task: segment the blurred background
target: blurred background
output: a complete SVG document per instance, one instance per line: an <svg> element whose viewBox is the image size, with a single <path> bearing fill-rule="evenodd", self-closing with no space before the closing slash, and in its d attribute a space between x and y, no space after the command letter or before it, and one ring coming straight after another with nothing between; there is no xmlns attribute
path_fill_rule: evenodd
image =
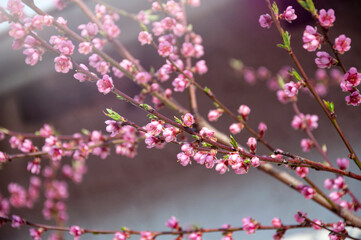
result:
<svg viewBox="0 0 361 240"><path fill-rule="evenodd" d="M164 150L148 149L141 143L136 157L132 159L113 154L105 160L94 157L88 158L88 171L81 184L69 183L70 196L67 202L69 217L69 225L79 225L84 228L109 229L116 230L123 226L138 230L166 230L164 223L172 216L176 216L183 227L194 224L206 228L220 227L225 223L240 227L242 218L249 216L268 226L273 217L279 217L286 225L295 223L293 215L299 210L309 213L310 218L319 218L326 222L339 221L337 217L260 171L253 169L246 175L236 175L231 172L223 175L196 164L183 168L177 161L176 154L181 150L176 146L166 146ZM241 59L245 65L253 67L265 66L274 73L286 65L291 65L289 55L275 45L281 40L273 25L270 29L262 29L258 23L259 16L268 12L264 1L240 0L204 0L199 8L189 8L189 20L195 31L203 37L205 56L209 70L207 74L196 79L203 85L208 87L234 112L242 103L250 106L252 110L248 123L255 129L261 120L269 126L265 138L275 147L322 162L320 154L314 150L307 154L301 153L300 140L306 137L302 132L292 130L290 124L294 114L291 106L279 103L274 92L269 91L264 81L250 86L229 67L230 58ZM0 37L0 126L23 132L36 132L46 123L52 124L61 134L71 134L85 128L90 130L97 129L105 132L104 121L108 119L102 112L109 107L140 125L148 123L144 113L125 103L118 101L111 95L104 96L98 92L95 85L90 83L80 83L72 77L73 73L61 74L54 71L53 54L45 54L42 61L34 67L26 66L23 53L11 49L12 42L7 33L7 23L2 23ZM335 8L336 22L330 32L331 40L343 33L352 39L351 49L342 58L347 68L353 66L361 70L361 17L359 13L361 2L356 0L336 1L316 1L316 8ZM346 95L338 86L330 87L327 99L334 102L338 120L357 154L361 155L361 107L346 106L344 99ZM337 158L347 156L347 151L337 134L312 98L301 93L299 105L302 113L319 114L319 128L313 132L321 144L327 144L330 159L335 163ZM284 25L292 35L292 45L308 74L312 77L316 69L314 62L315 53L309 53L302 48L302 35L306 24L314 25L312 18L293 1L277 1L281 12L292 3L298 17L293 23ZM119 39L147 69L153 65L156 69L164 63L156 56L153 47L141 47L137 40L139 25L122 17L119 22L122 32ZM27 160L20 160L5 165L0 171L0 193L7 198L7 186L11 181L26 185L31 174L26 171ZM75 30L79 24L87 23L88 19L73 4L68 4L61 14L68 22L68 26ZM148 0L121 1L108 0L107 2L132 13L136 13L151 6ZM42 197L33 210L11 208L13 213L35 222L46 223L41 214ZM284 239L323 239L327 234L305 229L288 231ZM8 224L0 227L0 239L30 239L26 227L19 230L12 229ZM116 80L115 85L132 97L141 90L126 78ZM234 234L235 239L271 239L275 231L259 231L251 236L239 231ZM205 97L198 93L198 100L204 117L215 106ZM213 125L228 134L228 128L232 121L226 115ZM324 179L333 175L311 171L309 178L322 185ZM56 17L60 15L48 1L34 1L41 4ZM346 179L356 195L361 198L360 183ZM85 235L80 239L112 239L111 235ZM236 137L243 145L249 136L246 130ZM3 140L0 144L0 151L14 153ZM221 233L206 234L203 239L221 239ZM184 106L189 106L179 93L174 95ZM115 55L109 47L105 50L120 61L120 57ZM73 239L66 232L65 239ZM47 37L53 32L42 32ZM171 111L162 111L171 117ZM4 7L6 1L2 0L0 5ZM173 239L170 237L159 237L159 239ZM322 50L330 51L327 45ZM353 234L361 238L360 232ZM269 152L261 148L265 155ZM85 58L76 59L85 62ZM94 3L89 1L93 9Z"/></svg>

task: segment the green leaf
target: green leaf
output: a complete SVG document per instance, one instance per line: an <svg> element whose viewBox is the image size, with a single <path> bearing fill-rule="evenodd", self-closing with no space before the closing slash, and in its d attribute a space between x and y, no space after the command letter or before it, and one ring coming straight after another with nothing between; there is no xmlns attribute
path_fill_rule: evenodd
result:
<svg viewBox="0 0 361 240"><path fill-rule="evenodd" d="M40 135L40 131L37 131L36 130L35 135L39 136Z"/></svg>
<svg viewBox="0 0 361 240"><path fill-rule="evenodd" d="M289 31L285 31L282 36L285 48L288 50L290 50L290 41L291 35L287 32Z"/></svg>
<svg viewBox="0 0 361 240"><path fill-rule="evenodd" d="M175 116L174 117L175 121L180 124L183 125L183 121L178 118Z"/></svg>
<svg viewBox="0 0 361 240"><path fill-rule="evenodd" d="M277 47L279 47L287 50L287 47L285 45L281 44L277 44Z"/></svg>
<svg viewBox="0 0 361 240"><path fill-rule="evenodd" d="M202 142L202 145L207 148L211 148L212 146L212 144L206 142Z"/></svg>
<svg viewBox="0 0 361 240"><path fill-rule="evenodd" d="M122 228L121 226L121 230L124 232L128 231L128 228L123 226Z"/></svg>
<svg viewBox="0 0 361 240"><path fill-rule="evenodd" d="M116 97L120 100L125 100L123 99L125 98L120 95L116 93Z"/></svg>
<svg viewBox="0 0 361 240"><path fill-rule="evenodd" d="M233 147L237 150L238 148L238 143L237 143L232 135L230 135L231 142L230 140L230 142Z"/></svg>
<svg viewBox="0 0 361 240"><path fill-rule="evenodd" d="M140 104L140 108L141 107L146 110L148 110L152 109L151 106L150 106L147 104Z"/></svg>
<svg viewBox="0 0 361 240"><path fill-rule="evenodd" d="M82 129L81 130L81 131L83 135L90 135L90 131L84 128Z"/></svg>
<svg viewBox="0 0 361 240"><path fill-rule="evenodd" d="M205 87L204 90L208 95L211 91L208 87Z"/></svg>
<svg viewBox="0 0 361 240"><path fill-rule="evenodd" d="M273 2L272 7L272 9L275 15L278 16L279 12L278 6L277 6L276 2Z"/></svg>
<svg viewBox="0 0 361 240"><path fill-rule="evenodd" d="M310 11L314 16L317 12L315 8L315 6L312 0L306 0L306 2L308 6L308 11Z"/></svg>
<svg viewBox="0 0 361 240"><path fill-rule="evenodd" d="M107 113L105 112L103 113L107 116L111 118L116 121L120 121L124 122L126 120L123 117L116 112L111 109L107 108L106 109Z"/></svg>
<svg viewBox="0 0 361 240"><path fill-rule="evenodd" d="M292 71L293 76L299 81L301 81L301 77L300 76L294 68Z"/></svg>
<svg viewBox="0 0 361 240"><path fill-rule="evenodd" d="M279 75L277 75L277 77L278 83L281 89L283 89L285 84L283 78Z"/></svg>
<svg viewBox="0 0 361 240"><path fill-rule="evenodd" d="M221 107L220 106L217 102L213 102L214 106L217 108Z"/></svg>
<svg viewBox="0 0 361 240"><path fill-rule="evenodd" d="M244 159L244 163L248 164L249 163L252 161L250 159L246 159L245 161Z"/></svg>
<svg viewBox="0 0 361 240"><path fill-rule="evenodd" d="M223 160L227 160L229 157L228 153L227 155L225 155L223 156Z"/></svg>
<svg viewBox="0 0 361 240"><path fill-rule="evenodd" d="M242 70L244 65L242 61L237 59L231 59L230 62L230 66L235 70L241 71Z"/></svg>
<svg viewBox="0 0 361 240"><path fill-rule="evenodd" d="M192 135L192 136L195 140L199 140L200 138L196 135Z"/></svg>
<svg viewBox="0 0 361 240"><path fill-rule="evenodd" d="M328 102L330 101L323 100L323 101L325 105L331 113L334 113L334 103L332 102Z"/></svg>
<svg viewBox="0 0 361 240"><path fill-rule="evenodd" d="M309 9L308 5L305 1L299 0L298 1L298 2L302 7L308 11L309 11Z"/></svg>
<svg viewBox="0 0 361 240"><path fill-rule="evenodd" d="M242 116L238 115L237 118L241 121L243 121L244 120Z"/></svg>
<svg viewBox="0 0 361 240"><path fill-rule="evenodd" d="M142 30L148 32L148 30L146 26L141 22L140 21L140 26Z"/></svg>
<svg viewBox="0 0 361 240"><path fill-rule="evenodd" d="M150 119L158 120L156 119L158 119L155 115L151 114L149 114L146 116Z"/></svg>

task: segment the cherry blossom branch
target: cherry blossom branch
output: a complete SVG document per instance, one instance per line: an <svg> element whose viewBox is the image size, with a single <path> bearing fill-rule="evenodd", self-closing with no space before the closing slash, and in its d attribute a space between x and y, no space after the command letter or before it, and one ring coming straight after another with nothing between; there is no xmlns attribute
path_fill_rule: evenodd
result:
<svg viewBox="0 0 361 240"><path fill-rule="evenodd" d="M342 140L346 146L350 154L349 157L350 158L354 161L360 170L361 170L361 163L358 157L350 144L346 138L337 121L336 120L336 115L333 113L331 114L314 89L310 83L309 79L306 74L303 68L295 54L292 49L289 45L287 50L295 64L300 72L307 87L315 98L315 99L318 103L335 128L337 131ZM273 12L270 0L266 0L267 5L269 9L274 23L281 37L283 37L284 33L284 31L281 26L274 12Z"/></svg>
<svg viewBox="0 0 361 240"><path fill-rule="evenodd" d="M192 229L188 230L183 230L182 228L178 227L179 228L172 231L148 231L152 234L152 239L162 235L171 235L175 236L180 235L195 233L212 233L216 232L227 233L231 233L241 231L249 231L243 228L245 227L213 228L202 228L196 227ZM292 229L296 229L311 228L312 226L317 224L310 220L306 216L306 223L285 225L278 227L271 225L270 226L258 224L255 230L276 230L280 229L284 231ZM133 230L126 228L121 228L124 230L112 230L90 229L86 229L80 228L83 235L84 234L115 234L119 232L125 233L128 237L131 235L141 235L142 231ZM44 224L36 223L23 219L21 219L21 225L24 225L41 229L41 232L49 231L50 230L66 232L71 232L72 227L68 227L48 225ZM15 220L14 219L0 216L0 222L11 223ZM332 223L327 224L325 222L322 227L331 232L335 232L325 226L332 226ZM346 236L355 239L348 235Z"/></svg>

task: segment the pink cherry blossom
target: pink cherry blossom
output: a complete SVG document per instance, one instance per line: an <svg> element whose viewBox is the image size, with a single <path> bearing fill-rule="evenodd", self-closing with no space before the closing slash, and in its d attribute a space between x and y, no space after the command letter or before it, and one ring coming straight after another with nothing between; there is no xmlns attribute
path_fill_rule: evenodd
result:
<svg viewBox="0 0 361 240"><path fill-rule="evenodd" d="M325 179L324 183L324 187L329 190L331 190L334 184L334 180L332 179L327 179L329 178Z"/></svg>
<svg viewBox="0 0 361 240"><path fill-rule="evenodd" d="M208 114L208 120L212 122L217 121L220 116L222 115L223 111L222 109L217 109L213 110L210 110Z"/></svg>
<svg viewBox="0 0 361 240"><path fill-rule="evenodd" d="M247 119L250 113L251 109L246 105L241 105L238 110L238 112L242 117L244 120L248 120Z"/></svg>
<svg viewBox="0 0 361 240"><path fill-rule="evenodd" d="M41 60L43 52L41 50L32 48L26 48L23 52L23 54L27 55L26 60L25 58L25 63L31 66L33 66L40 60Z"/></svg>
<svg viewBox="0 0 361 240"><path fill-rule="evenodd" d="M66 1L64 0L53 0L54 3L56 8L59 10L63 10L61 9L65 8L66 4Z"/></svg>
<svg viewBox="0 0 361 240"><path fill-rule="evenodd" d="M322 227L322 221L317 219L314 219L312 225L313 229L317 230L321 230L322 229L321 225Z"/></svg>
<svg viewBox="0 0 361 240"><path fill-rule="evenodd" d="M306 219L303 217L307 217L307 213L303 213L302 211L297 211L299 212L295 214L294 217L297 223L303 223L305 220Z"/></svg>
<svg viewBox="0 0 361 240"><path fill-rule="evenodd" d="M345 99L348 105L350 105L357 106L361 104L361 96L359 92L358 91L354 91L351 95L345 97Z"/></svg>
<svg viewBox="0 0 361 240"><path fill-rule="evenodd" d="M62 54L54 59L55 65L55 70L58 72L64 73L68 73L70 69L74 68L73 67L73 65L70 59Z"/></svg>
<svg viewBox="0 0 361 240"><path fill-rule="evenodd" d="M158 136L162 131L164 124L164 122L155 120L152 120L151 122L147 124L145 128L146 130L149 135Z"/></svg>
<svg viewBox="0 0 361 240"><path fill-rule="evenodd" d="M112 78L107 75L103 75L103 78L98 80L97 83L98 91L104 94L104 95L109 93L110 92L111 92L114 87Z"/></svg>
<svg viewBox="0 0 361 240"><path fill-rule="evenodd" d="M40 162L41 161L37 160L39 161L36 160L28 162L27 169L27 170L33 174L37 174L37 175L39 174L41 169Z"/></svg>
<svg viewBox="0 0 361 240"><path fill-rule="evenodd" d="M70 229L69 233L74 236L74 240L78 240L80 237L84 232L84 230L78 226L74 225L70 227Z"/></svg>
<svg viewBox="0 0 361 240"><path fill-rule="evenodd" d="M173 52L173 46L167 41L163 41L165 42L160 42L158 46L158 51L159 55L161 55L163 57L169 57Z"/></svg>
<svg viewBox="0 0 361 240"><path fill-rule="evenodd" d="M248 138L247 144L249 147L251 152L254 152L256 150L257 142L256 138L252 137Z"/></svg>
<svg viewBox="0 0 361 240"><path fill-rule="evenodd" d="M45 15L43 21L44 21L44 25L49 26L51 26L53 24L54 18L53 17L49 15Z"/></svg>
<svg viewBox="0 0 361 240"><path fill-rule="evenodd" d="M305 167L297 167L296 170L297 175L302 178L303 178L308 174L309 170L309 168Z"/></svg>
<svg viewBox="0 0 361 240"><path fill-rule="evenodd" d="M280 219L278 218L273 218L272 220L272 224L273 226L278 228L282 227L282 223Z"/></svg>
<svg viewBox="0 0 361 240"><path fill-rule="evenodd" d="M195 70L197 74L198 73L200 75L201 75L205 74L208 70L206 63L206 61L205 60L201 60L197 62L195 66Z"/></svg>
<svg viewBox="0 0 361 240"><path fill-rule="evenodd" d="M200 5L201 0L187 0L187 4L193 7L199 7Z"/></svg>
<svg viewBox="0 0 361 240"><path fill-rule="evenodd" d="M152 232L148 231L141 231L140 234L140 240L151 240L153 239L153 235Z"/></svg>
<svg viewBox="0 0 361 240"><path fill-rule="evenodd" d="M139 84L143 84L148 83L151 79L152 77L150 73L146 72L138 72L135 77L135 79Z"/></svg>
<svg viewBox="0 0 361 240"><path fill-rule="evenodd" d="M191 127L193 125L195 121L193 115L189 113L186 113L186 114L182 116L183 124L188 127Z"/></svg>
<svg viewBox="0 0 361 240"><path fill-rule="evenodd" d="M40 15L35 15L32 19L31 24L31 28L41 30L43 28L44 22L44 16Z"/></svg>
<svg viewBox="0 0 361 240"><path fill-rule="evenodd" d="M14 15L21 17L24 17L24 15L23 11L24 5L23 5L21 0L8 0L7 4L7 8L13 16Z"/></svg>
<svg viewBox="0 0 361 240"><path fill-rule="evenodd" d="M142 10L138 13L137 18L140 22L141 22L146 25L150 23L149 15L150 14Z"/></svg>
<svg viewBox="0 0 361 240"><path fill-rule="evenodd" d="M345 186L344 178L341 176L339 176L335 179L334 180L333 188L339 190L344 188Z"/></svg>
<svg viewBox="0 0 361 240"><path fill-rule="evenodd" d="M103 23L103 28L104 30L107 34L110 39L112 39L118 37L121 31L120 30L117 25L112 21L114 20L108 20Z"/></svg>
<svg viewBox="0 0 361 240"><path fill-rule="evenodd" d="M297 14L296 16L295 11L292 6L288 6L285 11L281 14L279 16L280 19L283 19L289 22L289 23L293 22L291 21L297 19Z"/></svg>
<svg viewBox="0 0 361 240"><path fill-rule="evenodd" d="M84 37L88 37L92 38L97 34L99 30L97 24L95 23L90 22L86 24L87 25L83 24L79 25L78 28L79 29L81 30L81 36Z"/></svg>
<svg viewBox="0 0 361 240"><path fill-rule="evenodd" d="M351 67L348 72L344 75L344 81L346 86L349 87L354 87L358 86L361 82L361 75L357 70L355 67Z"/></svg>
<svg viewBox="0 0 361 240"><path fill-rule="evenodd" d="M313 115L307 114L305 115L301 113L300 115L295 115L292 121L291 126L296 130L298 129L303 130L307 128L312 131L318 127L318 117L317 115Z"/></svg>
<svg viewBox="0 0 361 240"><path fill-rule="evenodd" d="M165 138L164 140L167 142L170 142L176 139L177 134L179 133L179 129L174 127L167 127L169 128L165 128L162 133Z"/></svg>
<svg viewBox="0 0 361 240"><path fill-rule="evenodd" d="M41 240L41 236L42 230L38 229L30 228L29 231L30 235L33 239L34 240Z"/></svg>
<svg viewBox="0 0 361 240"><path fill-rule="evenodd" d="M178 77L173 80L172 84L174 88L174 91L177 92L183 92L189 85L189 80L185 78L182 74L179 74Z"/></svg>
<svg viewBox="0 0 361 240"><path fill-rule="evenodd" d="M80 44L79 42L78 51L81 55L82 54L86 55L92 52L92 44L89 42L81 42Z"/></svg>
<svg viewBox="0 0 361 240"><path fill-rule="evenodd" d="M12 23L11 25L10 23L10 28L9 35L15 39L19 39L23 38L26 34L26 31L23 26L19 23Z"/></svg>
<svg viewBox="0 0 361 240"><path fill-rule="evenodd" d="M305 199L309 199L313 198L314 194L315 194L315 190L312 188L308 186L302 185L298 186L298 189L303 196L304 194Z"/></svg>
<svg viewBox="0 0 361 240"><path fill-rule="evenodd" d="M12 215L12 221L11 226L14 228L20 228L20 226L24 224L24 220L20 217L16 215Z"/></svg>
<svg viewBox="0 0 361 240"><path fill-rule="evenodd" d="M18 184L14 183L10 183L8 186L8 190L10 194L10 196L9 201L12 206L16 208L23 207L26 205L26 199L27 195L25 189L21 186Z"/></svg>
<svg viewBox="0 0 361 240"><path fill-rule="evenodd" d="M232 134L236 134L241 132L241 131L244 127L245 126L241 123L234 123L230 125L229 130Z"/></svg>
<svg viewBox="0 0 361 240"><path fill-rule="evenodd" d="M336 59L332 58L328 53L323 51L320 51L316 53L317 57L315 60L315 62L318 68L329 68L337 62Z"/></svg>
<svg viewBox="0 0 361 240"><path fill-rule="evenodd" d="M83 82L89 80L90 78L89 76L85 74L80 72L79 70L78 72L74 74L74 78L80 81L81 82ZM88 71L88 68L85 66L87 65L81 64L79 65L82 70Z"/></svg>
<svg viewBox="0 0 361 240"><path fill-rule="evenodd" d="M1 151L0 152L0 163L5 163L8 159L8 158L7 154Z"/></svg>
<svg viewBox="0 0 361 240"><path fill-rule="evenodd" d="M247 234L251 234L256 232L255 231L258 227L258 222L252 219L250 218L252 217L247 217L242 219L243 226L243 230L245 230Z"/></svg>
<svg viewBox="0 0 361 240"><path fill-rule="evenodd" d="M313 141L309 139L302 139L301 142L301 144L300 144L302 148L303 152L309 152L314 145Z"/></svg>
<svg viewBox="0 0 361 240"><path fill-rule="evenodd" d="M172 216L170 219L169 218L165 224L166 226L172 229L177 229L179 227L178 220L177 221L176 217Z"/></svg>
<svg viewBox="0 0 361 240"><path fill-rule="evenodd" d="M127 238L127 237L126 233L122 232L116 232L114 235L113 240L126 240Z"/></svg>
<svg viewBox="0 0 361 240"><path fill-rule="evenodd" d="M251 163L253 167L258 167L260 165L260 161L258 157L252 157L251 159Z"/></svg>
<svg viewBox="0 0 361 240"><path fill-rule="evenodd" d="M150 44L152 41L152 36L149 32L145 31L141 31L138 36L138 39L141 44L141 45Z"/></svg>
<svg viewBox="0 0 361 240"><path fill-rule="evenodd" d="M260 122L258 126L259 136L262 137L263 137L265 133L267 130L267 126L264 122Z"/></svg>
<svg viewBox="0 0 361 240"><path fill-rule="evenodd" d="M326 11L325 9L321 9L319 12L318 20L319 20L321 26L325 27L326 28L332 27L335 20L336 19L334 14L334 10L333 9L329 9L326 13Z"/></svg>
<svg viewBox="0 0 361 240"><path fill-rule="evenodd" d="M212 139L214 134L214 131L211 130L205 127L203 127L200 131L200 133L201 137L205 138L209 138Z"/></svg>
<svg viewBox="0 0 361 240"><path fill-rule="evenodd" d="M273 21L270 15L268 14L264 14L260 16L259 19L259 23L262 28L270 28Z"/></svg>
<svg viewBox="0 0 361 240"><path fill-rule="evenodd" d="M188 235L189 240L202 240L202 234L197 232L194 232Z"/></svg>
<svg viewBox="0 0 361 240"><path fill-rule="evenodd" d="M220 174L224 174L228 169L227 165L225 160L219 160L217 163L216 168L215 166L215 170L219 172Z"/></svg>
<svg viewBox="0 0 361 240"><path fill-rule="evenodd" d="M346 158L337 158L337 163L338 167L342 170L346 170L349 166L349 160Z"/></svg>
<svg viewBox="0 0 361 240"><path fill-rule="evenodd" d="M342 34L335 39L335 43L333 47L338 53L343 54L345 53L343 52L349 51L351 47L351 39L347 37L343 34Z"/></svg>
<svg viewBox="0 0 361 240"><path fill-rule="evenodd" d="M300 86L301 85L296 83L292 81L290 82L285 84L284 87L284 92L287 97L291 98L297 95L298 94L298 90Z"/></svg>

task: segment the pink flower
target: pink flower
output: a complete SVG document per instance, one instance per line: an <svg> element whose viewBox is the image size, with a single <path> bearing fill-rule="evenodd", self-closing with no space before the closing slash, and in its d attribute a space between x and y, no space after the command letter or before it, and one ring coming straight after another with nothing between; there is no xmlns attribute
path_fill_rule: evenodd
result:
<svg viewBox="0 0 361 240"><path fill-rule="evenodd" d="M307 217L307 213L303 213L302 211L298 211L294 216L295 219L297 223L303 223L305 220L304 216L305 217Z"/></svg>
<svg viewBox="0 0 361 240"><path fill-rule="evenodd" d="M199 7L200 5L200 0L187 0L187 4L188 4L193 7Z"/></svg>
<svg viewBox="0 0 361 240"><path fill-rule="evenodd" d="M345 185L344 178L341 176L340 176L335 179L334 180L333 188L336 189L341 190L339 189L343 189Z"/></svg>
<svg viewBox="0 0 361 240"><path fill-rule="evenodd" d="M228 169L227 165L225 160L219 160L217 163L216 168L215 166L215 170L219 172L220 174L224 174Z"/></svg>
<svg viewBox="0 0 361 240"><path fill-rule="evenodd" d="M305 167L297 167L296 170L297 175L302 178L303 178L308 174L309 170L309 168Z"/></svg>
<svg viewBox="0 0 361 240"><path fill-rule="evenodd" d="M5 163L8 159L8 158L7 154L1 151L0 152L0 163Z"/></svg>
<svg viewBox="0 0 361 240"><path fill-rule="evenodd" d="M11 25L10 23L10 28L9 35L15 39L19 39L23 38L26 34L26 32L23 26L19 23L12 23Z"/></svg>
<svg viewBox="0 0 361 240"><path fill-rule="evenodd" d="M54 3L56 8L59 10L62 10L66 5L66 1L64 0L53 0Z"/></svg>
<svg viewBox="0 0 361 240"><path fill-rule="evenodd" d="M288 6L285 11L281 14L279 16L280 19L284 19L290 23L293 22L291 21L297 19L297 14L296 16L295 11L292 6Z"/></svg>
<svg viewBox="0 0 361 240"><path fill-rule="evenodd" d="M42 137L48 137L53 134L53 130L50 125L46 124L44 124L42 128L41 128L39 132Z"/></svg>
<svg viewBox="0 0 361 240"><path fill-rule="evenodd" d="M149 15L150 14L142 10L138 13L137 18L140 22L141 22L146 25L150 23Z"/></svg>
<svg viewBox="0 0 361 240"><path fill-rule="evenodd" d="M82 54L86 55L92 52L92 44L89 42L81 42L78 47L78 51L81 55Z"/></svg>
<svg viewBox="0 0 361 240"><path fill-rule="evenodd" d="M78 226L74 225L70 227L70 229L69 233L74 236L74 240L78 240L80 237L84 232L84 230Z"/></svg>
<svg viewBox="0 0 361 240"><path fill-rule="evenodd" d="M348 105L351 105L356 106L360 105L361 101L361 96L359 92L358 91L354 91L351 95L345 97L345 99Z"/></svg>
<svg viewBox="0 0 361 240"><path fill-rule="evenodd" d="M32 48L26 48L23 52L23 54L27 55L26 60L25 58L25 63L31 66L34 66L41 58L43 52L40 51L40 50Z"/></svg>
<svg viewBox="0 0 361 240"><path fill-rule="evenodd" d="M103 28L104 30L107 34L110 39L112 39L118 37L121 31L120 30L116 24L111 20L109 19L103 23Z"/></svg>
<svg viewBox="0 0 361 240"><path fill-rule="evenodd" d="M260 165L260 161L258 157L252 157L251 159L251 163L253 167L258 167Z"/></svg>
<svg viewBox="0 0 361 240"><path fill-rule="evenodd" d="M78 72L73 75L75 79L80 80L78 81L83 82L90 79L91 78L87 75L83 73L81 73L80 71ZM85 66L87 65L81 64L78 66L83 70L88 71L88 68Z"/></svg>
<svg viewBox="0 0 361 240"><path fill-rule="evenodd" d="M21 141L18 137L14 136L12 136L9 140L9 141L11 148L15 148L20 147L22 142Z"/></svg>
<svg viewBox="0 0 361 240"><path fill-rule="evenodd" d="M326 28L332 27L335 20L336 19L334 14L334 10L333 9L329 9L326 13L326 11L325 9L321 9L319 12L319 16L318 19L320 23L320 25Z"/></svg>
<svg viewBox="0 0 361 240"><path fill-rule="evenodd" d="M193 44L188 42L184 42L182 45L181 53L182 53L185 58L194 56L195 52L195 50Z"/></svg>
<svg viewBox="0 0 361 240"><path fill-rule="evenodd" d="M271 16L268 14L264 14L260 16L259 19L259 23L262 28L270 28L273 21L272 20Z"/></svg>
<svg viewBox="0 0 361 240"><path fill-rule="evenodd" d="M298 117L298 115L295 115L292 121L291 126L296 130L298 129L303 130L307 128L312 131L318 127L318 117L317 115L313 115L307 114L305 115L301 113Z"/></svg>
<svg viewBox="0 0 361 240"><path fill-rule="evenodd" d="M162 121L152 120L151 122L147 124L145 128L147 132L149 135L158 136L162 131L164 123Z"/></svg>
<svg viewBox="0 0 361 240"><path fill-rule="evenodd" d="M267 125L263 122L260 122L258 126L259 136L262 137L263 137L267 129Z"/></svg>
<svg viewBox="0 0 361 240"><path fill-rule="evenodd" d="M312 141L313 140L307 139L302 139L301 141L301 145L303 152L309 152L314 145Z"/></svg>
<svg viewBox="0 0 361 240"><path fill-rule="evenodd" d="M236 134L241 132L241 131L244 127L245 126L241 123L234 123L230 125L229 130L232 134Z"/></svg>
<svg viewBox="0 0 361 240"><path fill-rule="evenodd" d="M136 81L140 84L144 84L149 82L150 81L152 77L150 73L146 72L138 72L135 77Z"/></svg>
<svg viewBox="0 0 361 240"><path fill-rule="evenodd" d="M182 116L183 124L188 127L192 127L192 126L194 123L195 122L194 119L193 115L189 113L186 113L186 114Z"/></svg>
<svg viewBox="0 0 361 240"><path fill-rule="evenodd" d="M151 240L153 239L153 235L152 232L148 231L144 231L140 232L140 240Z"/></svg>
<svg viewBox="0 0 361 240"><path fill-rule="evenodd" d="M347 73L345 74L343 79L346 87L354 87L358 86L361 82L361 74L356 71L358 70L354 67L351 67Z"/></svg>
<svg viewBox="0 0 361 240"><path fill-rule="evenodd" d="M86 24L82 24L78 26L78 29L82 30L81 32L81 36L84 37L88 37L93 38L98 32L98 27L96 23L95 23L90 22L85 25Z"/></svg>
<svg viewBox="0 0 361 240"><path fill-rule="evenodd" d="M164 29L169 30L170 30L175 26L176 22L176 20L174 18L166 17L165 18L161 20L161 24L162 24Z"/></svg>
<svg viewBox="0 0 361 240"><path fill-rule="evenodd" d="M198 73L200 75L201 75L205 74L208 70L206 63L206 61L205 60L201 60L197 62L195 66L195 70L197 74Z"/></svg>
<svg viewBox="0 0 361 240"><path fill-rule="evenodd" d="M165 42L160 42L158 46L158 51L159 55L161 55L163 57L169 57L173 52L173 48L172 44L171 44L167 41L163 41Z"/></svg>
<svg viewBox="0 0 361 240"><path fill-rule="evenodd" d="M20 217L16 215L12 215L12 222L11 226L14 228L18 228L25 223L23 219Z"/></svg>
<svg viewBox="0 0 361 240"><path fill-rule="evenodd" d="M250 113L251 109L246 105L241 105L238 110L238 112L242 117L245 120L247 120L248 116Z"/></svg>
<svg viewBox="0 0 361 240"><path fill-rule="evenodd" d="M178 77L173 80L172 84L174 88L174 91L177 92L183 92L189 85L189 80L186 78L181 74L179 74Z"/></svg>
<svg viewBox="0 0 361 240"><path fill-rule="evenodd" d="M294 82L291 81L291 82L285 84L284 87L284 92L287 97L291 98L297 95L298 94L298 90L300 86L301 85Z"/></svg>
<svg viewBox="0 0 361 240"><path fill-rule="evenodd" d="M322 221L317 219L314 219L313 222L317 224L313 224L312 222L312 227L316 230L321 230L322 229L321 225L322 227Z"/></svg>
<svg viewBox="0 0 361 240"><path fill-rule="evenodd" d="M298 189L300 192L300 193L304 195L305 199L309 199L313 198L314 194L315 194L315 190L312 188L308 186L302 185L301 184L298 188Z"/></svg>
<svg viewBox="0 0 361 240"><path fill-rule="evenodd" d="M334 184L334 180L332 179L327 179L329 178L325 179L324 183L324 187L329 190L331 190Z"/></svg>
<svg viewBox="0 0 361 240"><path fill-rule="evenodd" d="M28 162L27 169L29 171L33 174L37 174L37 175L39 174L41 169L40 162L39 160L35 159L34 161Z"/></svg>
<svg viewBox="0 0 361 240"><path fill-rule="evenodd" d="M32 19L31 23L31 27L35 29L39 29L39 30L43 28L44 22L44 16L40 15L35 15Z"/></svg>
<svg viewBox="0 0 361 240"><path fill-rule="evenodd" d="M202 235L203 234L194 232L188 235L189 240L202 240Z"/></svg>
<svg viewBox="0 0 361 240"><path fill-rule="evenodd" d="M98 80L97 83L98 91L104 94L104 95L109 93L110 92L111 92L114 87L113 83L112 78L107 75L103 75L103 78Z"/></svg>
<svg viewBox="0 0 361 240"><path fill-rule="evenodd" d="M349 166L349 160L346 158L337 158L337 163L338 167L342 170L346 170Z"/></svg>
<svg viewBox="0 0 361 240"><path fill-rule="evenodd" d="M206 138L208 138L213 139L214 131L211 130L205 127L203 127L200 131L200 133L201 137Z"/></svg>
<svg viewBox="0 0 361 240"><path fill-rule="evenodd" d="M53 17L49 15L45 15L44 18L44 25L49 26L51 26L53 23L54 18Z"/></svg>
<svg viewBox="0 0 361 240"><path fill-rule="evenodd" d="M255 231L258 227L259 226L258 222L252 219L250 218L252 217L246 217L248 218L244 218L242 219L243 225L243 230L247 231L247 234L251 234L256 232Z"/></svg>
<svg viewBox="0 0 361 240"><path fill-rule="evenodd" d="M333 47L338 53L342 54L347 51L349 51L351 47L351 39L347 37L343 34L341 35L335 39L335 43Z"/></svg>
<svg viewBox="0 0 361 240"><path fill-rule="evenodd" d="M272 225L277 228L278 228L282 227L282 223L280 219L278 218L273 218L272 221Z"/></svg>
<svg viewBox="0 0 361 240"><path fill-rule="evenodd" d="M251 137L249 138L248 139L247 144L250 148L251 153L252 152L255 152L257 144L257 142L256 138L252 137Z"/></svg>
<svg viewBox="0 0 361 240"><path fill-rule="evenodd" d="M146 31L141 31L138 36L138 39L141 44L141 45L150 44L152 41L152 35Z"/></svg>
<svg viewBox="0 0 361 240"><path fill-rule="evenodd" d="M208 120L212 122L217 121L220 116L222 115L223 111L222 109L218 109L214 110L210 110L208 114Z"/></svg>
<svg viewBox="0 0 361 240"><path fill-rule="evenodd" d="M127 237L126 233L122 232L116 232L113 238L113 240L126 240L127 238Z"/></svg>
<svg viewBox="0 0 361 240"><path fill-rule="evenodd" d="M73 65L70 59L62 54L54 59L55 65L55 69L57 72L68 73L70 69L74 68L73 67Z"/></svg>
<svg viewBox="0 0 361 240"><path fill-rule="evenodd" d="M333 65L336 64L337 60L331 57L328 53L323 51L320 51L316 53L317 57L315 60L315 62L318 68L329 68Z"/></svg>
<svg viewBox="0 0 361 240"><path fill-rule="evenodd" d="M36 229L33 228L29 229L30 236L34 239L32 240L41 240L41 236L42 230L40 229Z"/></svg>
<svg viewBox="0 0 361 240"><path fill-rule="evenodd" d="M177 229L179 227L178 220L177 221L176 217L172 216L165 224L166 226L172 229Z"/></svg>
<svg viewBox="0 0 361 240"><path fill-rule="evenodd" d="M7 3L7 8L10 12L12 14L18 16L23 17L24 13L23 12L24 5L23 5L21 0L9 0Z"/></svg>

